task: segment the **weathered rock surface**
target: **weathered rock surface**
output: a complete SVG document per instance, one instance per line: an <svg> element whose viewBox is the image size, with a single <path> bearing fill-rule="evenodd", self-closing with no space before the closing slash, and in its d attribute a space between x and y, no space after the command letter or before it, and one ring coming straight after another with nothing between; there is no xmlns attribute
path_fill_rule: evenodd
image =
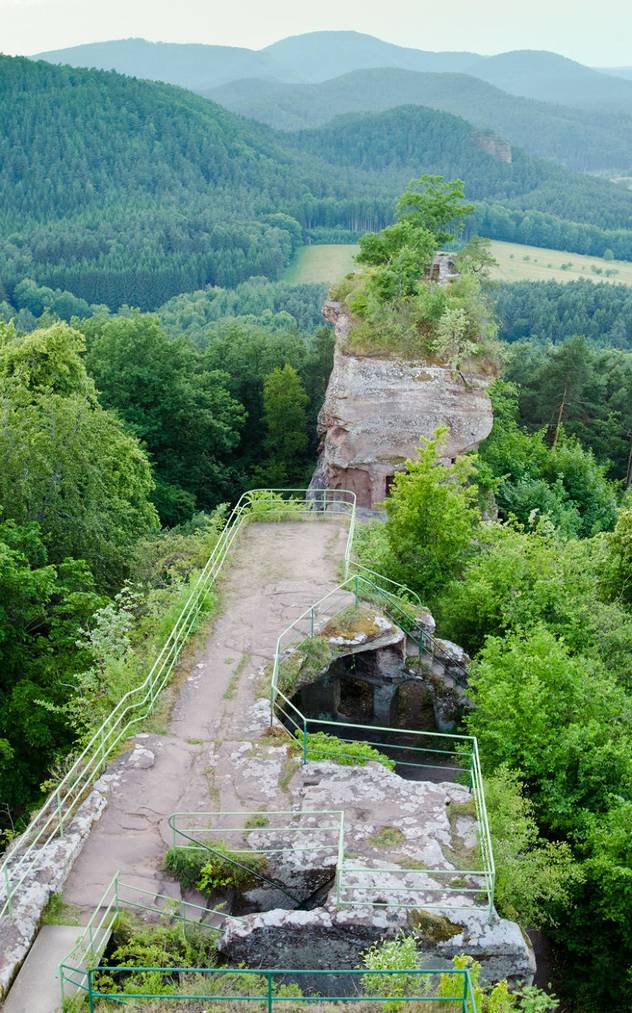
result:
<svg viewBox="0 0 632 1013"><path fill-rule="evenodd" d="M500 918L490 925L483 914L470 912L465 922L452 912L418 913L427 916L421 923L436 925L436 931L427 932L415 926L414 912L339 910L331 906L310 911L276 910L249 915L227 924L219 941L219 949L232 965L244 961L247 965L276 966L279 953L283 953L283 965L288 968L315 968L357 967L361 962L361 953L368 946L403 929L416 932L422 966L437 968L449 967L453 956L466 953L480 962L482 981L495 981L506 977L510 982L531 981L535 970L533 952L515 923Z"/></svg>
<svg viewBox="0 0 632 1013"><path fill-rule="evenodd" d="M491 432L492 412L487 390L488 379L481 376L466 376L467 383L453 376L448 368L398 359L352 355L343 350L351 325L349 311L341 303L327 302L323 310L324 316L335 324L337 341L332 372L318 423L321 444L318 465L312 481L312 488L341 488L355 492L359 507L373 508L384 499L394 472L401 469L407 459L414 458L422 436L431 437L439 426L449 429L444 453L446 462L476 447Z"/></svg>
<svg viewBox="0 0 632 1013"><path fill-rule="evenodd" d="M14 898L11 916L0 918L0 998L5 995L18 969L24 960L37 933L42 913L51 895L60 891L95 822L99 820L105 808L110 791L119 778L118 772L112 772L99 779L86 799L64 829L64 835L34 849L25 880ZM12 868L10 858L7 869L10 878ZM21 878L24 870L16 874Z"/></svg>
<svg viewBox="0 0 632 1013"><path fill-rule="evenodd" d="M512 164L512 148L510 143L504 139L497 136L490 132L481 132L475 137L475 142L479 148L496 159L507 164Z"/></svg>
<svg viewBox="0 0 632 1013"><path fill-rule="evenodd" d="M442 732L452 732L459 725L464 713L472 707L467 690L468 685L467 678L470 659L462 647L447 640L435 638L433 642L433 657L422 664L431 691L435 721L438 730Z"/></svg>

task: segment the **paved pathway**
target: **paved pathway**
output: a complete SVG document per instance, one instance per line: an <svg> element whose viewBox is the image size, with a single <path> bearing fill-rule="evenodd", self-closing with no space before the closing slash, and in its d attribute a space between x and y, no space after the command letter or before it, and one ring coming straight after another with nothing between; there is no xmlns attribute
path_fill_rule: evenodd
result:
<svg viewBox="0 0 632 1013"><path fill-rule="evenodd" d="M59 1009L60 1001L59 980L57 976L58 966L75 944L82 930L76 926L56 925L46 925L41 928L33 945L2 1007L3 1013L54 1013Z"/></svg>
<svg viewBox="0 0 632 1013"><path fill-rule="evenodd" d="M262 777L253 763L252 775L244 770L244 713L256 703L260 669L272 659L277 636L305 608L338 582L347 533L345 524L333 518L320 521L252 525L244 531L221 588L223 614L214 622L207 642L177 696L166 735L141 736L131 764L121 765L121 775L102 818L92 831L65 885L64 902L94 908L117 869L126 883L149 891L180 897L179 888L162 870L163 857L171 839L166 817L174 811L258 809L266 799Z"/></svg>

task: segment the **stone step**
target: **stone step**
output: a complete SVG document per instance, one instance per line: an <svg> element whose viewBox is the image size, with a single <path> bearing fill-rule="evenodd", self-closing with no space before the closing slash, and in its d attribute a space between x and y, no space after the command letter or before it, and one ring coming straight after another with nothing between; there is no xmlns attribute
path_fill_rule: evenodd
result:
<svg viewBox="0 0 632 1013"><path fill-rule="evenodd" d="M43 925L40 930L2 1006L2 1013L57 1013L61 1008L61 998L58 965L65 958L75 945L83 930L80 926L54 925Z"/></svg>

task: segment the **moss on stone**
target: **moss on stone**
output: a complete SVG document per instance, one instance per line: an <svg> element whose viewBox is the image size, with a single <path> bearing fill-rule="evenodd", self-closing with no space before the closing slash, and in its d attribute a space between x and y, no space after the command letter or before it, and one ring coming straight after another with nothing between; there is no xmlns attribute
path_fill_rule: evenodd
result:
<svg viewBox="0 0 632 1013"><path fill-rule="evenodd" d="M409 926L423 942L434 944L446 941L463 932L463 926L450 920L447 916L437 914L421 909L409 911L408 920Z"/></svg>
<svg viewBox="0 0 632 1013"><path fill-rule="evenodd" d="M360 634L364 634L368 640L379 636L385 632L384 628L377 620L377 616L374 609L370 609L360 605L351 605L346 608L336 615L322 630L321 635L329 638L340 637L348 641L354 641Z"/></svg>
<svg viewBox="0 0 632 1013"><path fill-rule="evenodd" d="M404 843L406 839L404 834L398 827L390 826L383 826L368 838L368 844L373 847L382 850L386 850L390 848L394 848Z"/></svg>

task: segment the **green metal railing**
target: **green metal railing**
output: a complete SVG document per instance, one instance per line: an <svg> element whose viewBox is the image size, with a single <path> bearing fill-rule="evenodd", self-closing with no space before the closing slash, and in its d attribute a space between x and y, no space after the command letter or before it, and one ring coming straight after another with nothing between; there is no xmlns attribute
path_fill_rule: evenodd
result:
<svg viewBox="0 0 632 1013"><path fill-rule="evenodd" d="M124 912L148 914L155 923L177 923L214 934L235 919L221 910L212 909L149 892L122 882L117 874L108 886L75 945L58 966L62 1009L73 996L83 996L91 1011L99 1000L122 1004L136 1000L208 1000L227 1005L234 1002L254 1004L257 1010L295 1009L287 1003L317 1005L321 1003L365 1003L371 1008L393 1009L385 1004L395 1002L391 989L385 986L383 995L376 994L375 987L366 987L368 979L381 976L385 982L400 979L402 986L397 997L403 1002L445 1003L439 1009L444 1013L478 1013L468 969L394 971L295 969L206 968L174 966L136 967L101 963L101 957L107 946L118 915ZM126 977L146 972L159 974L173 983L176 976L180 978L179 995L160 992L113 992L100 986L99 974L112 974L121 985ZM314 994L296 995L281 986L306 980L313 989L314 980L324 983ZM330 830L338 836L342 814L336 811L321 811L309 815L332 817ZM302 813L276 812L265 816L300 817ZM210 980L219 986L195 988ZM349 987L342 991L341 980L349 982ZM189 819L192 813L173 814ZM211 813L212 817L238 815ZM238 831L257 829L238 827Z"/></svg>
<svg viewBox="0 0 632 1013"><path fill-rule="evenodd" d="M307 490L264 489L245 492L232 511L205 565L191 589L189 596L148 674L139 685L125 694L90 740L42 807L33 817L25 832L12 843L0 865L0 917L11 913L15 904L19 902L22 888L47 862L46 845L63 834L93 784L104 770L108 759L138 724L148 716L169 679L209 594L244 524L251 520L316 519L342 515L349 519L349 530L345 552L345 568L349 566L355 521L355 494L342 490L322 490L307 496Z"/></svg>
<svg viewBox="0 0 632 1013"><path fill-rule="evenodd" d="M265 874L240 863L242 856L260 855L279 863L298 854L308 867L311 858L317 856L318 868L330 866L335 876L336 907L357 907L370 903L372 907L443 909L464 907L463 897L487 898L488 881L485 869L397 868L384 868L363 864L348 854L346 832L353 829L348 823L345 812L338 810L294 810L276 811L258 810L233 812L225 811L172 813L168 821L172 831L172 847L187 851L207 852L226 865L246 869L250 876L285 893L297 904L302 904L304 899L290 892L283 881L275 878L274 870L267 868ZM389 902L372 899L371 893L381 896L388 894ZM451 896L456 894L460 901L455 905ZM345 754L327 753L333 757ZM247 825L253 820L259 825ZM220 843L225 850L218 850Z"/></svg>
<svg viewBox="0 0 632 1013"><path fill-rule="evenodd" d="M190 850L208 850L207 835L215 835L235 854L247 854L276 855L304 853L318 853L322 857L336 857L344 813L339 810L266 810L247 811L176 812L170 815L168 824L172 832L172 846ZM307 837L307 841L294 841L291 845L278 847L276 842L279 836ZM320 817L332 817L331 821L324 825L320 822ZM319 843L311 843L310 838L314 835L319 835ZM320 841L320 835L329 835L329 841Z"/></svg>
<svg viewBox="0 0 632 1013"><path fill-rule="evenodd" d="M337 898L339 905L357 906L367 903L387 907L426 907L464 909L469 897L475 902L484 900L490 922L494 916L495 870L477 740L472 736L367 725L312 718L305 716L279 685L283 662L289 650L302 640L314 637L343 609L361 600L379 605L390 618L417 642L420 650L432 650L431 638L415 621L415 612L422 606L416 593L367 570L372 579L357 572L311 606L283 631L277 640L271 682L271 713L301 746L303 761L346 758L344 747L360 740L395 761L397 767L409 774L416 768L433 771L433 777L464 782L471 791L477 823L477 839L480 869L417 869L383 870L400 883L388 888L394 903L371 900L371 891L377 899L385 892L374 882L376 870L354 864L345 855L339 864ZM334 744L323 745L312 737L319 732L327 732L341 743L340 751ZM437 897L434 902L426 899L432 893ZM382 586L373 581L379 578Z"/></svg>
<svg viewBox="0 0 632 1013"><path fill-rule="evenodd" d="M307 898L299 897L289 890L285 883L261 870L245 866L240 860L242 856L261 855L279 862L286 856L307 856L318 854L320 868L331 865L333 873L340 850L340 842L344 833L344 813L337 810L266 810L242 811L177 812L170 815L168 823L172 831L172 847L188 851L206 852L225 864L245 871L253 878L284 893L296 904L301 905ZM322 817L329 821L323 824Z"/></svg>
<svg viewBox="0 0 632 1013"><path fill-rule="evenodd" d="M117 917L123 912L134 912L151 915L155 919L192 925L217 935L225 923L234 920L222 910L203 907L183 900L176 901L172 898L129 885L122 881L118 872L109 883L91 917L72 949L58 966L62 1009L66 1000L77 992L89 991L89 980L90 968L96 966L109 941ZM213 924L201 919L213 918Z"/></svg>
<svg viewBox="0 0 632 1013"><path fill-rule="evenodd" d="M319 1009L330 1009L332 1003L363 1004L364 1008L383 1010L404 1009L410 1003L423 1003L444 1013L479 1013L468 969L441 970L427 969L406 970L236 969L223 968L141 967L132 968L104 965L88 969L86 991L90 1013L96 1009L96 1000L108 1000L124 1004L132 1001L158 999L163 1003L167 1001L197 1000L222 1004L248 1003L247 1009L267 1012L296 1010L303 1004ZM171 977L182 974L188 980L185 993L177 994L127 991L123 994L98 989L98 974L117 974L121 979L125 974L158 973ZM319 981L319 994L295 995L285 987L288 982L297 983L306 978ZM211 986L196 990L194 976L199 976L198 985L211 979ZM382 995L375 993L372 979L383 983ZM349 993L341 993L340 980L348 982ZM222 979L228 978L228 987L222 988ZM329 978L334 987L327 988ZM439 987L444 981L448 989Z"/></svg>

